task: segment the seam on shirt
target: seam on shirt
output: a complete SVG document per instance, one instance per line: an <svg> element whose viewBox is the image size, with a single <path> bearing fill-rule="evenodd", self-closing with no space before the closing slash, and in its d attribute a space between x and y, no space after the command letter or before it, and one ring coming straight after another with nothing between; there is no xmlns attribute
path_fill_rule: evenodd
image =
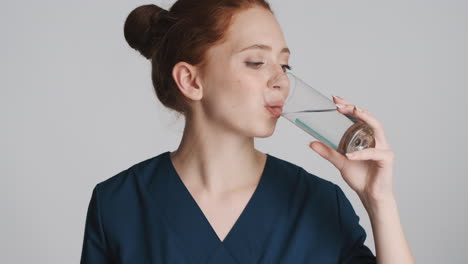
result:
<svg viewBox="0 0 468 264"><path fill-rule="evenodd" d="M296 177L296 181L294 184L293 190L296 190L298 185L303 181L308 181L307 176L302 173L303 172L307 172L301 167L297 167ZM258 259L259 263L264 263L264 260L266 252L267 252L264 247L262 247L263 251L263 252ZM276 226L277 223L280 219L279 220L281 213L280 211L275 217L276 218L273 224L273 227ZM268 233L267 237L267 241L272 237L273 233L275 230L275 228L272 228L271 229ZM284 255L285 251L282 251L279 255L278 253L278 257L281 261L285 256ZM287 241L291 241L292 234L288 234L286 238L283 240ZM287 204L288 206L289 204L293 198L293 195L288 195L288 199ZM289 216L290 211L289 210L289 206L286 210L286 211ZM306 195L304 195L306 199L310 198ZM297 222L300 219L296 219ZM305 206L305 203L302 204ZM282 263L284 262L279 262Z"/></svg>
<svg viewBox="0 0 468 264"><path fill-rule="evenodd" d="M339 186L336 184L334 184L335 190L336 200L338 219L339 223L340 233L343 234L343 225L342 221L340 205L339 192ZM342 242L340 246L340 250L339 263L343 263L342 257L343 258L344 243Z"/></svg>
<svg viewBox="0 0 468 264"><path fill-rule="evenodd" d="M103 249L107 258L109 258L108 246L108 242L107 238L105 234L102 218L101 213L99 198L99 190L98 192L99 186L101 184L97 184L95 188L96 198L96 213L98 217L100 232L102 242L103 240L104 246L103 244L104 248Z"/></svg>
<svg viewBox="0 0 468 264"><path fill-rule="evenodd" d="M343 232L343 226L341 213L340 206L339 189L338 185L334 184L335 189L336 201L337 208L338 214L339 225L340 227L340 232Z"/></svg>

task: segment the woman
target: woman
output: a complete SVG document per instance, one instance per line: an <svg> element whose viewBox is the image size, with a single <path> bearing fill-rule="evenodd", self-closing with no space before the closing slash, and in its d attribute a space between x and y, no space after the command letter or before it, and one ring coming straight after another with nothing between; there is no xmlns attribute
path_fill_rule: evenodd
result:
<svg viewBox="0 0 468 264"><path fill-rule="evenodd" d="M266 89L289 89L275 77L289 69L288 60L290 53L281 30L268 3L262 0L179 0L167 11L153 5L140 6L130 13L125 23L124 32L129 45L151 60L153 85L160 101L166 106L184 115L186 122L182 139L177 151L163 153L139 163L96 185L93 191L87 214L81 263L377 263L414 263L400 224L392 188L393 156L385 139L381 125L368 111L361 111L343 98L333 98L340 112L362 119L375 129L377 144L375 148L359 151L347 157L319 142L312 142L310 147L338 168L344 179L359 196L369 214L375 239L376 257L364 243L367 234L359 224L359 219L342 190L335 184L310 173L291 163L254 149L254 137L268 137L273 133L277 120L263 103L262 93Z"/></svg>

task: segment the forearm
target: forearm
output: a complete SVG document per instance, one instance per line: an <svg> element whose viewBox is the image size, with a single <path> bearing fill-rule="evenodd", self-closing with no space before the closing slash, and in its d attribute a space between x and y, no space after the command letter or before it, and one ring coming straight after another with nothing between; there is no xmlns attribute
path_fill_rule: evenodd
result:
<svg viewBox="0 0 468 264"><path fill-rule="evenodd" d="M392 264L396 263L403 264L413 264L415 261L412 255L401 225L396 201L394 197L387 198L377 201L361 198L361 200L369 215L373 233L375 245L377 262L379 264Z"/></svg>

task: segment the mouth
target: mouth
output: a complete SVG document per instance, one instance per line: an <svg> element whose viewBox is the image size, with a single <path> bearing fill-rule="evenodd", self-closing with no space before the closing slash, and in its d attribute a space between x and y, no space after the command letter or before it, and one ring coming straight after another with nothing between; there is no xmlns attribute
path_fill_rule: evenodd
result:
<svg viewBox="0 0 468 264"><path fill-rule="evenodd" d="M274 106L266 105L265 107L267 110L273 117L278 118L280 117L283 111L283 107L282 105Z"/></svg>

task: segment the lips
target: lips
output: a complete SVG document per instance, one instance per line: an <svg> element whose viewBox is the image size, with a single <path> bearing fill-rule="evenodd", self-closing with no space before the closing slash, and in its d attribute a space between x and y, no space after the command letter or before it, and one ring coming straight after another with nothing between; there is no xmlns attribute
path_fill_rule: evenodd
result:
<svg viewBox="0 0 468 264"><path fill-rule="evenodd" d="M283 106L282 105L274 106L266 105L265 107L269 112L272 116L277 118L281 116L283 109L282 110Z"/></svg>

